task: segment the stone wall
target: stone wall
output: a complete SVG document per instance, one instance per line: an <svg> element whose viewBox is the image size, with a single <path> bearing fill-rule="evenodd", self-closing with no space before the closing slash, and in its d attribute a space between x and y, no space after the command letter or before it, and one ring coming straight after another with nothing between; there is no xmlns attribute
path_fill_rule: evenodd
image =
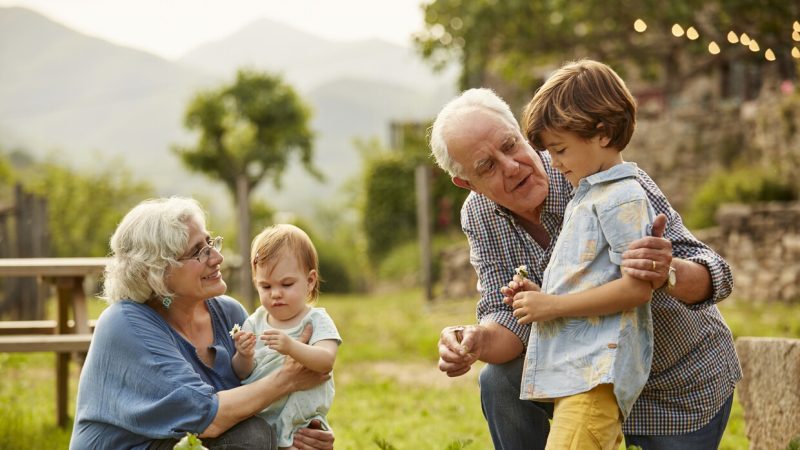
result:
<svg viewBox="0 0 800 450"><path fill-rule="evenodd" d="M743 337L736 340L736 350L741 362L744 377L737 387L738 396L744 412L746 434L749 441L751 450L764 450L785 449L791 440L800 434L800 366L800 339Z"/></svg>
<svg viewBox="0 0 800 450"><path fill-rule="evenodd" d="M749 205L735 204L724 205L717 211L717 227L695 233L698 238L709 245L726 259L732 268L734 279L734 297L756 301L776 301L791 302L800 300L800 202L770 202Z"/></svg>

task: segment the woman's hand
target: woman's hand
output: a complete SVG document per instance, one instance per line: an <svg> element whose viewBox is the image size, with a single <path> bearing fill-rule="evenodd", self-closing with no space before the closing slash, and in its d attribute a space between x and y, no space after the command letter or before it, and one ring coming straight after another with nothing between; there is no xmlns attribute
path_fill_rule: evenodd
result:
<svg viewBox="0 0 800 450"><path fill-rule="evenodd" d="M295 433L293 443L294 447L300 450L332 450L335 437L332 431L325 431L321 429L321 423L316 419L311 421L308 428L301 428Z"/></svg>

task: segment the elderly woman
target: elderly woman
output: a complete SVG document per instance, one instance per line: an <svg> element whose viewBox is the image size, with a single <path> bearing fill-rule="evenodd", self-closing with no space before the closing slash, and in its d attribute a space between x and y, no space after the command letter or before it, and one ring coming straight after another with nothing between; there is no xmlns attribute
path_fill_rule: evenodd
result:
<svg viewBox="0 0 800 450"><path fill-rule="evenodd" d="M277 449L276 434L267 423L254 415L287 394L316 386L330 377L304 368L289 358L280 371L243 387L230 364L236 347L228 332L247 318L247 313L237 301L225 295L226 287L220 272L222 237L212 238L205 227L205 215L196 200L180 198L143 201L126 215L111 238L112 260L105 273L104 297L110 305L100 316L80 379L76 416L70 449L145 449L170 448L187 432L198 434L206 447L233 449ZM299 449L333 449L334 436L331 431L303 429L297 432L293 445ZM310 326L304 336L308 340Z"/></svg>

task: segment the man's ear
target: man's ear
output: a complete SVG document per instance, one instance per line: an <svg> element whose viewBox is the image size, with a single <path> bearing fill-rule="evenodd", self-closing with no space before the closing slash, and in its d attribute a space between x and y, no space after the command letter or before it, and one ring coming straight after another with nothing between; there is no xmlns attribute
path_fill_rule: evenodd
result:
<svg viewBox="0 0 800 450"><path fill-rule="evenodd" d="M468 180L458 177L452 177L451 179L453 183L454 184L459 187L462 188L470 190L474 190Z"/></svg>

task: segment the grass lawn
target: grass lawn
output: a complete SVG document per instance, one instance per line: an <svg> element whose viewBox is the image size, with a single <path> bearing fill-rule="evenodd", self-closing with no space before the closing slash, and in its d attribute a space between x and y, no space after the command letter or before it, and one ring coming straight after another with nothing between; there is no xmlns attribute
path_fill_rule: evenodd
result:
<svg viewBox="0 0 800 450"><path fill-rule="evenodd" d="M474 322L474 300L440 302L426 306L418 289L364 296L343 296L323 295L319 306L326 307L336 322L344 341L335 367L336 397L329 419L336 433L336 449L491 449L491 443L480 408L477 384L478 366L462 378L450 379L436 369L437 358L436 345L442 326ZM55 426L54 355L46 353L0 355L0 449L58 449L68 447L70 430L60 430ZM767 305L753 306L743 301L729 300L720 305L723 313L736 336L780 336L800 338L800 308L783 305ZM721 448L726 449L747 449L742 410L737 400ZM77 381L77 367L73 367L70 411L74 411L74 398ZM93 305L93 317L97 316L104 305L98 302Z"/></svg>

